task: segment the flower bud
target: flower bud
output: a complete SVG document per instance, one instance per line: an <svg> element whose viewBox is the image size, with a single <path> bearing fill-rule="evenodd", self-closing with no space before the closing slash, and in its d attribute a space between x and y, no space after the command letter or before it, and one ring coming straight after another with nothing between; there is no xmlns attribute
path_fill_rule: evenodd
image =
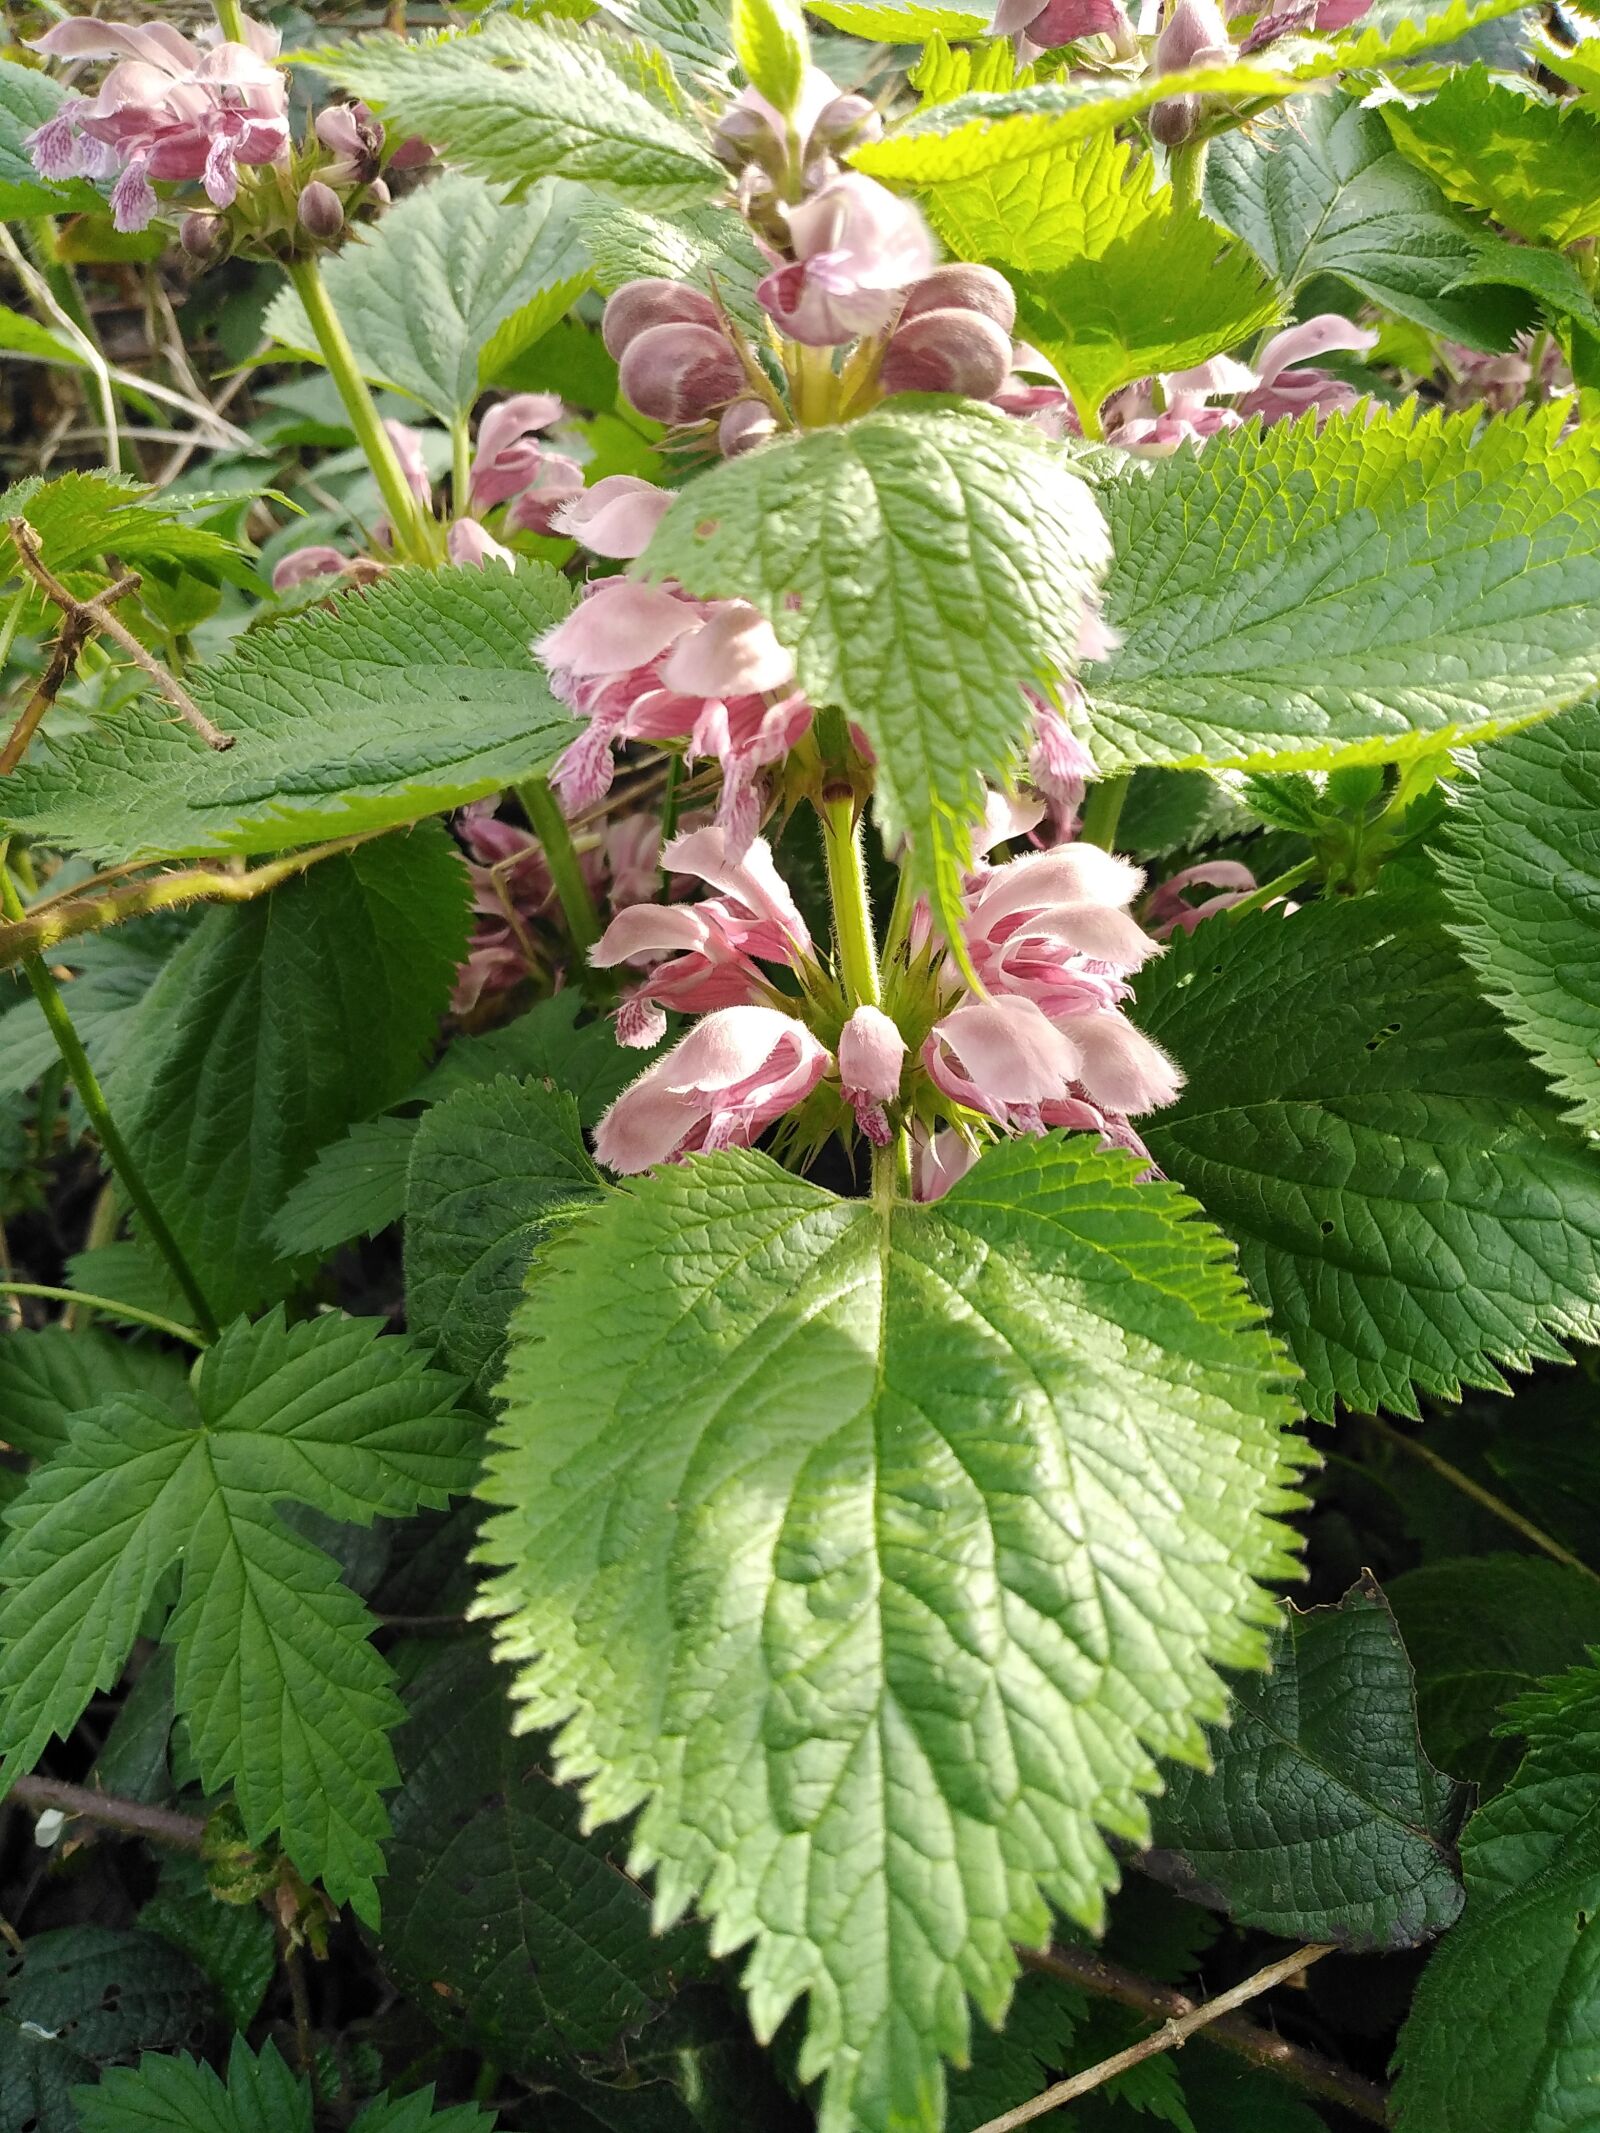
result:
<svg viewBox="0 0 1600 2133"><path fill-rule="evenodd" d="M849 93L837 96L822 109L813 126L808 145L813 152L819 148L836 150L878 139L883 131L882 116L875 104L859 94Z"/></svg>
<svg viewBox="0 0 1600 2133"><path fill-rule="evenodd" d="M1215 0L1172 0L1154 50L1154 68L1159 75L1225 62L1232 57L1232 46L1227 24Z"/></svg>
<svg viewBox="0 0 1600 2133"><path fill-rule="evenodd" d="M884 393L917 392L957 393L976 399L988 399L1002 387L1011 370L1011 337L992 319L974 311L951 309L925 312L898 327L890 340L879 377Z"/></svg>
<svg viewBox="0 0 1600 2133"><path fill-rule="evenodd" d="M339 197L329 185L314 179L301 191L297 209L298 220L307 233L318 240L327 241L337 237L344 225L344 209Z"/></svg>
<svg viewBox="0 0 1600 2133"><path fill-rule="evenodd" d="M992 268L974 264L952 263L940 267L910 286L900 314L900 325L931 311L966 310L988 317L1009 336L1014 330L1016 315L1015 297L1008 281Z"/></svg>
<svg viewBox="0 0 1600 2133"><path fill-rule="evenodd" d="M606 301L602 322L602 338L608 354L620 361L629 344L646 330L671 323L684 322L715 329L718 325L717 311L708 296L685 284L654 277L627 282Z"/></svg>
<svg viewBox="0 0 1600 2133"><path fill-rule="evenodd" d="M1182 95L1163 99L1152 108L1150 116L1151 133L1156 142L1169 149L1181 146L1191 138L1198 122L1200 99L1194 95Z"/></svg>
<svg viewBox="0 0 1600 2133"><path fill-rule="evenodd" d="M724 458L733 458L765 441L776 432L776 418L764 402L752 397L735 400L723 412L718 428L718 446Z"/></svg>
<svg viewBox="0 0 1600 2133"><path fill-rule="evenodd" d="M205 261L214 254L220 241L220 217L200 212L193 212L184 217L180 226L180 240L183 250L196 261Z"/></svg>
<svg viewBox="0 0 1600 2133"><path fill-rule="evenodd" d="M620 363L620 383L623 394L642 415L672 425L696 422L741 392L746 380L737 356L721 332L702 324L679 321L651 326L628 341Z"/></svg>
<svg viewBox="0 0 1600 2133"><path fill-rule="evenodd" d="M783 143L769 120L755 109L735 105L722 115L712 135L713 152L726 168L737 171L753 161L774 169L780 165L783 157Z"/></svg>

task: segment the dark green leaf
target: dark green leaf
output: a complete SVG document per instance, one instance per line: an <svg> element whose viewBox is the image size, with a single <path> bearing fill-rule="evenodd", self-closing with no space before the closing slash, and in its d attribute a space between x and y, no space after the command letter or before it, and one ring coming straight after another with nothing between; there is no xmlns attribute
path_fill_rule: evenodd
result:
<svg viewBox="0 0 1600 2133"><path fill-rule="evenodd" d="M115 2068L97 2088L76 2092L82 2133L313 2133L312 2099L309 2082L290 2071L270 2039L256 2058L242 2036L235 2036L225 2081L209 2066L180 2053L173 2057L144 2056L136 2069Z"/></svg>
<svg viewBox="0 0 1600 2133"><path fill-rule="evenodd" d="M187 1371L186 1360L144 1338L129 1340L92 1326L73 1333L54 1326L39 1332L12 1333L0 1341L0 1440L35 1459L48 1458L65 1440L70 1420L77 1413L128 1393L148 1392L168 1397L181 1387Z"/></svg>

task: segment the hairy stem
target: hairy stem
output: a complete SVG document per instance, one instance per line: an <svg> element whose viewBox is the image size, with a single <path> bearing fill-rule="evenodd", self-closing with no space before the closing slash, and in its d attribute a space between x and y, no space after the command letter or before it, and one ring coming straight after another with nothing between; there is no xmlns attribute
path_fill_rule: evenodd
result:
<svg viewBox="0 0 1600 2133"><path fill-rule="evenodd" d="M127 1322L157 1330L197 1348L207 1346L206 1338L194 1328L119 1301L74 1288L3 1279L0 1283L0 1293L59 1302L101 1312Z"/></svg>
<svg viewBox="0 0 1600 2133"><path fill-rule="evenodd" d="M207 1342L216 1340L218 1328L206 1297L137 1168L113 1118L54 978L38 954L23 958L24 973L107 1158L178 1283ZM0 862L0 907L13 923L24 918L24 910L8 866Z"/></svg>
<svg viewBox="0 0 1600 2133"><path fill-rule="evenodd" d="M380 490L393 532L396 553L408 560L426 565L435 561L433 545L420 506L407 481L342 324L328 296L317 261L303 260L290 263L287 272L311 325L323 359Z"/></svg>
<svg viewBox="0 0 1600 2133"><path fill-rule="evenodd" d="M586 966L587 951L599 940L601 929L595 904L579 860L566 819L547 779L539 775L522 781L515 789L541 846L572 942Z"/></svg>
<svg viewBox="0 0 1600 2133"><path fill-rule="evenodd" d="M215 12L225 40L241 44L245 42L245 31L240 0L215 0Z"/></svg>
<svg viewBox="0 0 1600 2133"><path fill-rule="evenodd" d="M1388 1443L1410 1455L1552 1559L1600 1583L1600 1573L1498 1497L1416 1438L1408 1436L1374 1416L1364 1418L1366 1427Z"/></svg>
<svg viewBox="0 0 1600 2133"><path fill-rule="evenodd" d="M1202 208L1208 144L1204 137L1191 140L1173 148L1169 153L1169 178L1176 208Z"/></svg>
<svg viewBox="0 0 1600 2133"><path fill-rule="evenodd" d="M1310 858L1286 870L1229 907L1227 917L1236 919L1268 906L1287 896L1317 873L1319 862L1314 858Z"/></svg>
<svg viewBox="0 0 1600 2133"><path fill-rule="evenodd" d="M1256 2066L1276 2073L1304 2093L1340 2105L1354 2116L1381 2127L1389 2123L1384 2089L1333 2060L1290 2041L1213 2001L1204 2004L1217 2011L1196 2034L1204 2041ZM1039 1970L1161 2022L1180 2021L1199 2010L1200 2003L1173 1988L1153 1982L1087 1948L1064 1947L1044 1953L1018 1951L1025 1967ZM1327 1948L1298 1951L1319 1960ZM1236 2009L1238 1997L1225 1996Z"/></svg>
<svg viewBox="0 0 1600 2133"><path fill-rule="evenodd" d="M451 506L452 513L457 519L468 514L469 505L472 447L469 417L459 415L451 424L452 464L452 483Z"/></svg>
<svg viewBox="0 0 1600 2133"><path fill-rule="evenodd" d="M859 822L852 794L824 798L819 809L840 974L850 1005L879 1005L882 998Z"/></svg>
<svg viewBox="0 0 1600 2133"><path fill-rule="evenodd" d="M1081 833L1082 839L1108 850L1114 849L1114 841L1131 780L1131 774L1127 773L1103 779L1090 786L1085 802Z"/></svg>
<svg viewBox="0 0 1600 2133"><path fill-rule="evenodd" d="M132 1836L144 1837L179 1850L200 1853L206 1826L200 1818L37 1775L18 1778L10 1788L9 1797L19 1803L40 1810L53 1809L94 1822Z"/></svg>

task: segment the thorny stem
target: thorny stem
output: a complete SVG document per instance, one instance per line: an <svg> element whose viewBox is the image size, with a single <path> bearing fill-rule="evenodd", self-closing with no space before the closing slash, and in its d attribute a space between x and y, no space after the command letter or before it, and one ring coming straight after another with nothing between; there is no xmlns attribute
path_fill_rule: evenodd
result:
<svg viewBox="0 0 1600 2133"><path fill-rule="evenodd" d="M1551 1558L1600 1583L1600 1573L1479 1483L1416 1438L1408 1436L1374 1416L1365 1418L1367 1427L1382 1439L1409 1454Z"/></svg>
<svg viewBox="0 0 1600 2133"><path fill-rule="evenodd" d="M202 1849L206 1825L200 1818L42 1776L29 1774L14 1781L8 1797L19 1803L40 1810L53 1809L132 1835L145 1837L167 1846L199 1854Z"/></svg>
<svg viewBox="0 0 1600 2133"><path fill-rule="evenodd" d="M24 958L23 970L106 1156L175 1277L207 1342L217 1339L218 1328L208 1302L173 1235L152 1198L113 1119L56 982L38 954ZM0 907L13 922L24 919L24 910L8 867L0 861Z"/></svg>
<svg viewBox="0 0 1600 2133"><path fill-rule="evenodd" d="M1197 2033L1203 2041L1263 2069L1273 2071L1304 2092L1339 2105L1362 2120L1384 2127L1389 2122L1384 2089L1320 2053L1295 2044L1235 2012L1222 2014ZM1067 1946L1043 1953L1019 1949L1022 1963L1162 2022L1181 2019L1199 2004L1174 1988L1156 1983L1118 1965L1094 1950Z"/></svg>
<svg viewBox="0 0 1600 2133"><path fill-rule="evenodd" d="M432 543L417 500L409 486L344 329L329 298L316 260L310 259L290 262L288 276L305 310L324 361L379 488L392 526L396 553L411 561L427 565L434 560Z"/></svg>
<svg viewBox="0 0 1600 2133"><path fill-rule="evenodd" d="M197 1348L206 1347L207 1340L194 1328L119 1301L78 1289L3 1279L0 1283L0 1293L60 1302L102 1312L130 1323L157 1330Z"/></svg>
<svg viewBox="0 0 1600 2133"><path fill-rule="evenodd" d="M584 875L566 819L546 778L537 775L519 783L515 789L534 832L539 839L571 939L583 965L587 968L587 951L599 940L601 929L593 898Z"/></svg>
<svg viewBox="0 0 1600 2133"><path fill-rule="evenodd" d="M1089 788L1085 803L1081 833L1082 839L1108 850L1114 849L1114 841L1131 780L1131 773L1101 779Z"/></svg>

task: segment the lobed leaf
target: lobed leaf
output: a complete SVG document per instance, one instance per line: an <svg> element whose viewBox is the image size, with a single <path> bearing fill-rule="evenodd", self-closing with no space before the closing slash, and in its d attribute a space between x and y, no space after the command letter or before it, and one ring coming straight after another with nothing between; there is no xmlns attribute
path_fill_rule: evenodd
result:
<svg viewBox="0 0 1600 2133"><path fill-rule="evenodd" d="M530 1725L557 1725L557 1772L582 1781L593 1821L644 1810L633 1835L633 1866L656 1871L658 1921L701 1901L719 1954L752 1944L743 1978L757 2035L769 2037L801 1994L811 1999L799 2078L823 2078L822 2129L937 2129L942 2119L942 2059L966 2060L969 1994L991 2024L1003 2019L1017 1967L1011 1943L1047 1937L1050 1901L1093 1928L1117 1871L1101 1831L1141 1842L1159 1756L1197 1759L1224 1697L1212 1664L1257 1665L1271 1605L1255 1582L1292 1569L1276 1515L1297 1503L1277 1362L1212 1234L1170 1186L1136 1184L1133 1162L1060 1137L998 1146L934 1208L839 1200L751 1152L694 1159L606 1197L550 1254L518 1322L485 1496L497 1507L480 1548L497 1573L484 1591Z"/></svg>
<svg viewBox="0 0 1600 2133"><path fill-rule="evenodd" d="M1452 73L1426 102L1385 104L1382 117L1399 150L1461 204L1484 212L1526 240L1563 246L1600 235L1600 125L1584 111L1510 88L1480 65Z"/></svg>

